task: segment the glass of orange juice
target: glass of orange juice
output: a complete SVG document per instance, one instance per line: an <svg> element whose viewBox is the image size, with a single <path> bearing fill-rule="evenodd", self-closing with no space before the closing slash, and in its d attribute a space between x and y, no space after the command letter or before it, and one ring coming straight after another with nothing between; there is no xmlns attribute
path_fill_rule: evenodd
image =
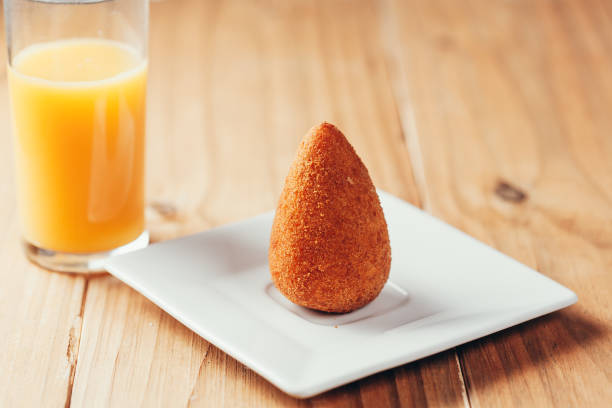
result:
<svg viewBox="0 0 612 408"><path fill-rule="evenodd" d="M18 210L27 257L35 263L52 270L85 273L102 271L106 257L147 246L148 242L144 216L144 179L145 111L147 65L148 0L4 0L8 53L8 83L10 93L16 170Z"/></svg>

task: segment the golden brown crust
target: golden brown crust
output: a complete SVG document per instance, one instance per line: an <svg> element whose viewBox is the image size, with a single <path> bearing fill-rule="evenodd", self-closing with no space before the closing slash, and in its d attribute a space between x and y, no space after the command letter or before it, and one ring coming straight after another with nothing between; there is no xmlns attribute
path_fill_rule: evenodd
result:
<svg viewBox="0 0 612 408"><path fill-rule="evenodd" d="M323 123L309 131L300 144L297 156L290 169L278 205L272 229L269 256L270 271L276 287L292 302L310 308L330 312L347 312L360 308L373 300L379 294L388 278L391 256L387 227L377 194L366 168L342 133L330 123Z"/></svg>

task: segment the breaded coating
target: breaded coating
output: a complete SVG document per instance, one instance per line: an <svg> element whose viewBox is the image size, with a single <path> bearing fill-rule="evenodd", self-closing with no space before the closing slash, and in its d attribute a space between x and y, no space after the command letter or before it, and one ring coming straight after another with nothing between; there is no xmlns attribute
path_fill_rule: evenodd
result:
<svg viewBox="0 0 612 408"><path fill-rule="evenodd" d="M329 312L349 312L362 307L372 301L379 294L388 278L391 260L391 251L386 222L376 191L366 168L344 135L335 127L327 122L311 129L301 142L297 155L289 170L276 212L272 229L269 253L269 262L272 279L278 290L292 302L308 308Z"/></svg>

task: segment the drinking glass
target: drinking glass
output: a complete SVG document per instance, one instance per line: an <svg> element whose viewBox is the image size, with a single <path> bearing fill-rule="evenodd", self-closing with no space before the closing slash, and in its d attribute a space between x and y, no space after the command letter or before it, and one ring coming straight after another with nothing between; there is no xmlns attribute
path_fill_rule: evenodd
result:
<svg viewBox="0 0 612 408"><path fill-rule="evenodd" d="M85 273L102 271L106 257L147 246L149 240L144 217L144 167L148 16L148 0L4 0L4 8L8 62L7 72L12 115L18 211L26 255L33 262L51 270Z"/></svg>

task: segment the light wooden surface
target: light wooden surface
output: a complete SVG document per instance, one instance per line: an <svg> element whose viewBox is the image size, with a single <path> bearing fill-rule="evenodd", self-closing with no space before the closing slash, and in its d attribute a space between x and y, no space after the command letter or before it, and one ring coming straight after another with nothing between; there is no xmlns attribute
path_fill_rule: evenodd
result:
<svg viewBox="0 0 612 408"><path fill-rule="evenodd" d="M172 319L146 299L108 275L90 279L46 272L27 263L20 251L16 224L7 89L0 85L0 164L0 406L362 406L366 407L423 406L611 406L612 395L612 3L605 0L533 0L323 1L279 0L239 1L168 0L152 3L148 127L148 218L153 240L164 240L244 218L273 208L299 140L312 125L327 119L343 129L368 167L376 185L411 202L574 290L580 299L577 305L426 359L363 379L309 400L297 400L285 394ZM2 78L5 82L5 55L1 54Z"/></svg>

